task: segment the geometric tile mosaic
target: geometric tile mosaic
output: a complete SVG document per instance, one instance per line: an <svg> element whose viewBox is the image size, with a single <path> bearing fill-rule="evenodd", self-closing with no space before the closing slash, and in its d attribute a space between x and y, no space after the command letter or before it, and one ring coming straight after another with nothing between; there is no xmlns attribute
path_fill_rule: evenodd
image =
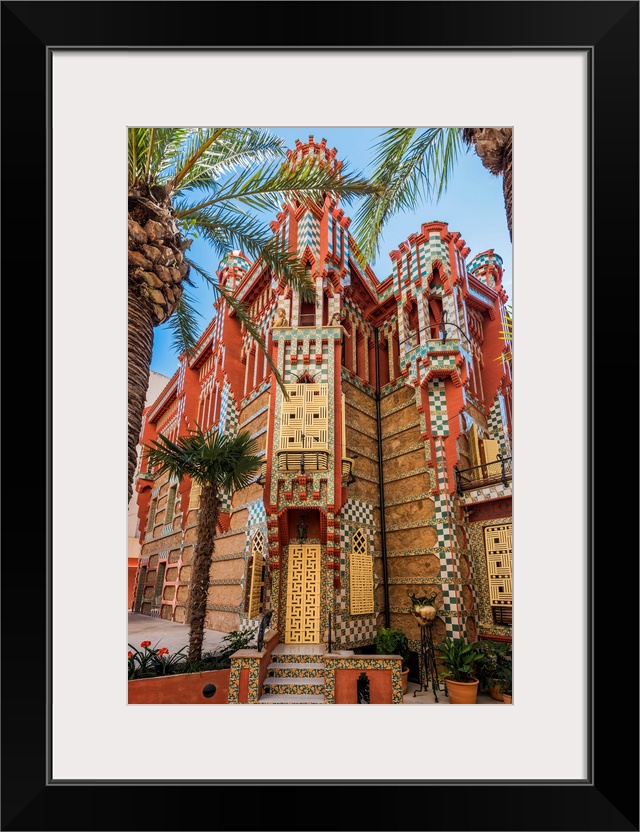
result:
<svg viewBox="0 0 640 832"><path fill-rule="evenodd" d="M502 410L502 397L499 393L495 398L488 415L487 423L489 432L491 437L498 442L499 452L503 458L511 455L508 443L508 438L506 434Z"/></svg>
<svg viewBox="0 0 640 832"><path fill-rule="evenodd" d="M449 436L449 431L448 416L446 400L445 385L443 380L435 379L428 383L429 389L429 397L431 416L431 428L433 435Z"/></svg>
<svg viewBox="0 0 640 832"><path fill-rule="evenodd" d="M306 212L298 223L298 254L302 255L307 245L317 260L319 255L320 229L318 220L310 212Z"/></svg>
<svg viewBox="0 0 640 832"><path fill-rule="evenodd" d="M374 531L373 505L367 502L350 498L344 506L340 515L339 543L342 587L336 594L336 613L335 628L336 642L345 646L354 646L371 643L375 634L375 615L350 615L350 594L352 541L354 534L357 540L362 540L369 546L369 556L373 553Z"/></svg>
<svg viewBox="0 0 640 832"><path fill-rule="evenodd" d="M260 498L250 503L246 504L246 508L248 509L248 515L247 526L251 527L259 523L266 523L267 518L263 499Z"/></svg>

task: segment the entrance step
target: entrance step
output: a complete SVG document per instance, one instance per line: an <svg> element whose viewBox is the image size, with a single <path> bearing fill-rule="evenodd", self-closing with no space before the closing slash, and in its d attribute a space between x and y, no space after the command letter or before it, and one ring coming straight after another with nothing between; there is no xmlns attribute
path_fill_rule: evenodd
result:
<svg viewBox="0 0 640 832"><path fill-rule="evenodd" d="M263 683L263 688L266 693L275 694L294 694L296 695L305 694L315 695L324 694L324 687L325 681L324 677L302 677L298 678L266 677Z"/></svg>
<svg viewBox="0 0 640 832"><path fill-rule="evenodd" d="M311 674L317 676L324 675L325 667L325 663L305 662L283 662L278 661L269 663L267 670L268 676L281 677L305 677Z"/></svg>
<svg viewBox="0 0 640 832"><path fill-rule="evenodd" d="M271 653L271 661L267 669L268 674L263 683L263 694L258 701L264 704L324 704L325 666L321 659L327 648L324 644L278 644Z"/></svg>
<svg viewBox="0 0 640 832"><path fill-rule="evenodd" d="M258 704L325 704L324 695L299 694L299 695L276 693L278 694L263 694L260 698Z"/></svg>
<svg viewBox="0 0 640 832"><path fill-rule="evenodd" d="M272 650L272 656L277 656L286 655L290 657L289 660L295 660L293 657L297 656L306 657L323 655L326 651L326 644L288 644L280 643Z"/></svg>

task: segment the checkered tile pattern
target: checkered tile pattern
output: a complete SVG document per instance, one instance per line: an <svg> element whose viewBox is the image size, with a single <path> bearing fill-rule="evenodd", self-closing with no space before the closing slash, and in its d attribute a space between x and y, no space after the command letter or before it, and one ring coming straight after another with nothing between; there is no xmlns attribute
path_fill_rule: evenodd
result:
<svg viewBox="0 0 640 832"><path fill-rule="evenodd" d="M264 503L262 499L259 499L247 505L248 513L248 519L247 526L251 527L257 524L266 523L266 513ZM265 532L265 540L267 536Z"/></svg>
<svg viewBox="0 0 640 832"><path fill-rule="evenodd" d="M433 435L449 436L448 416L446 403L445 382L438 379L433 379L429 384L429 397L431 417L431 430Z"/></svg>
<svg viewBox="0 0 640 832"><path fill-rule="evenodd" d="M235 436L238 431L238 412L233 398L230 393L230 387L229 382L225 381L221 395L219 426L220 431L229 436ZM231 508L231 502L229 494L223 494L220 506L220 510L225 513L229 512Z"/></svg>
<svg viewBox="0 0 640 832"><path fill-rule="evenodd" d="M454 533L449 523L450 519L447 506L447 498L445 494L431 496L435 505L434 519L436 520L436 528L438 535L438 546L442 550L440 554L441 566L441 575L453 578L456 574L453 554L457 547L457 542L454 537Z"/></svg>
<svg viewBox="0 0 640 832"><path fill-rule="evenodd" d="M301 255L308 245L316 259L319 255L320 231L319 222L311 213L306 212L298 224L298 254Z"/></svg>
<svg viewBox="0 0 640 832"><path fill-rule="evenodd" d="M489 412L488 419L488 429L491 437L497 441L500 449L500 454L504 457L512 456L511 454L508 442L508 438L504 430L505 420L503 416L503 401L501 395L497 395Z"/></svg>
<svg viewBox="0 0 640 832"><path fill-rule="evenodd" d="M336 616L336 623L335 634L341 645L346 645L354 643L372 643L376 632L375 623L375 618L360 619L347 617L346 620L339 612Z"/></svg>
<svg viewBox="0 0 640 832"><path fill-rule="evenodd" d="M440 261L447 270L450 264L447 244L441 238L439 232L435 231L429 234L428 240L420 248L420 255L423 263L431 265L435 259ZM432 268L428 268L429 273Z"/></svg>
<svg viewBox="0 0 640 832"><path fill-rule="evenodd" d="M492 287L496 284L492 275L493 267L497 264L501 269L503 265L503 260L499 255L495 254L491 256L485 253L483 253L473 258L469 263L467 268L475 277L481 280L488 285Z"/></svg>
<svg viewBox="0 0 640 832"><path fill-rule="evenodd" d="M349 612L349 554L351 550L351 537L356 528L363 528L368 534L369 551L374 554L374 532L373 505L360 500L350 499L345 505L340 516L340 524L339 537L341 569L343 580L342 588L336 595L336 619L335 624L336 640L344 646L371 643L375 634L375 615L364 617L360 616L352 617Z"/></svg>
<svg viewBox="0 0 640 832"><path fill-rule="evenodd" d="M464 620L460 618L445 618L446 635L453 638L465 638L465 633Z"/></svg>
<svg viewBox="0 0 640 832"><path fill-rule="evenodd" d="M402 254L400 262L400 279L401 285L403 285L408 275L407 258L406 254Z"/></svg>
<svg viewBox="0 0 640 832"><path fill-rule="evenodd" d="M341 529L346 524L373 526L374 521L373 516L373 505L356 499L350 498L345 505L340 515L341 521Z"/></svg>
<svg viewBox="0 0 640 832"><path fill-rule="evenodd" d="M291 345L286 347L283 370L285 383L295 383L297 377L301 375L306 371L314 377L316 383L329 383L329 346L322 344L322 330L317 328L315 336L307 332L304 339L299 347L297 341L294 336ZM322 354L322 363L319 365L315 363L315 354ZM309 355L310 359L308 364L303 363L303 355Z"/></svg>
<svg viewBox="0 0 640 832"><path fill-rule="evenodd" d="M443 608L447 611L456 610L457 599L456 598L455 587L451 584L446 584L441 586L443 594Z"/></svg>
<svg viewBox="0 0 640 832"><path fill-rule="evenodd" d="M480 503L492 500L512 496L511 484L506 486L501 482L494 485L476 489L466 492L463 500L463 504Z"/></svg>

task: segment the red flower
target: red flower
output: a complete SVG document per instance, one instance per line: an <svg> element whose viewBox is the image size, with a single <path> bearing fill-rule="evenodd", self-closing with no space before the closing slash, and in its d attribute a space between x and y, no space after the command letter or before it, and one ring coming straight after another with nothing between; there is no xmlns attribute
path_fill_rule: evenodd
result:
<svg viewBox="0 0 640 832"><path fill-rule="evenodd" d="M140 646L144 648L145 647L147 647L151 645L151 641L145 641L141 642Z"/></svg>
<svg viewBox="0 0 640 832"><path fill-rule="evenodd" d="M132 658L132 654L133 655L131 651L128 651L128 657L129 659Z"/></svg>
<svg viewBox="0 0 640 832"><path fill-rule="evenodd" d="M158 656L162 656L169 653L169 652L168 648L164 647L158 651Z"/></svg>

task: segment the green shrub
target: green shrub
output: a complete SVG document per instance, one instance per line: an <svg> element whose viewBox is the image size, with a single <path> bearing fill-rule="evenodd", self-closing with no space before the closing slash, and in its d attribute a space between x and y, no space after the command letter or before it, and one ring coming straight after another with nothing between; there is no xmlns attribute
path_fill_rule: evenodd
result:
<svg viewBox="0 0 640 832"><path fill-rule="evenodd" d="M409 645L407 637L401 630L389 628L381 628L376 635L374 639L377 654L397 655L401 655L403 665L406 665L409 657Z"/></svg>

